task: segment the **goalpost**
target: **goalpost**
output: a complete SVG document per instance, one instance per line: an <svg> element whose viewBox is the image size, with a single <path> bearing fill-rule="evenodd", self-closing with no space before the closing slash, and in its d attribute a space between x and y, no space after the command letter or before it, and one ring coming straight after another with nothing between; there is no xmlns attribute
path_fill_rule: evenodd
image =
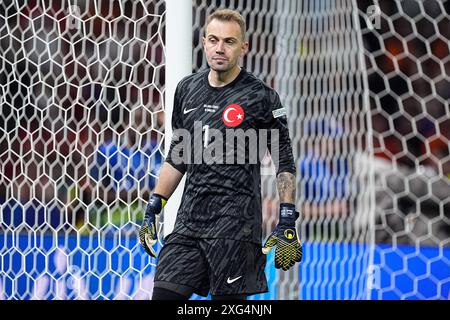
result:
<svg viewBox="0 0 450 320"><path fill-rule="evenodd" d="M449 6L439 1L317 0L173 0L131 1L39 1L24 3L8 0L0 4L0 299L150 299L156 260L146 255L136 239L147 200L153 189L170 140L170 124L173 94L177 82L185 75L207 67L201 44L205 19L214 9L227 7L240 11L247 20L250 48L241 65L274 88L286 107L297 170L297 207L301 214L297 227L304 246L303 262L287 272L275 270L272 254L268 256L266 271L270 292L250 299L441 299L450 297L450 207L449 104ZM279 213L275 176L263 168L262 182L264 238L273 230ZM182 191L181 184L164 209L160 233L166 235L172 230Z"/></svg>
<svg viewBox="0 0 450 320"><path fill-rule="evenodd" d="M166 0L167 31L166 42L166 73L167 77L165 94L166 98L165 111L165 152L169 152L172 133L171 123L170 123L173 106L173 99L177 83L184 77L192 73L192 16L190 13L192 10L192 5L190 1L186 1ZM180 204L186 178L185 175L169 200L165 207L163 215L164 225L164 235L168 235L173 229L178 208Z"/></svg>

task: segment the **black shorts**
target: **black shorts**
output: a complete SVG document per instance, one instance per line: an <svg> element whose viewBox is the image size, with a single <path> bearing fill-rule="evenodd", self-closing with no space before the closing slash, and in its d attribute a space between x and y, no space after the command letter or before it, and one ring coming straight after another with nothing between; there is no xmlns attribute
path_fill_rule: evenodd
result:
<svg viewBox="0 0 450 320"><path fill-rule="evenodd" d="M227 239L211 239L193 238L178 234L172 233L165 239L165 243L158 256L154 285L187 295L193 293L202 296L207 296L209 291L212 295L249 295L267 292L268 288L265 274L266 256L262 253L261 245L249 242Z"/></svg>

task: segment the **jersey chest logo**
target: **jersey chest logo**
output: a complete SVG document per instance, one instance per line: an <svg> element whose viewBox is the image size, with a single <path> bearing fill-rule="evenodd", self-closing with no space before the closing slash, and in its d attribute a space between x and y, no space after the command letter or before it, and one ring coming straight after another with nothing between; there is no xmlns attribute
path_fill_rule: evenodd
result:
<svg viewBox="0 0 450 320"><path fill-rule="evenodd" d="M183 114L187 114L191 112L192 111L196 110L198 107L194 107L196 108L186 109L186 107L183 111Z"/></svg>
<svg viewBox="0 0 450 320"><path fill-rule="evenodd" d="M229 127L235 127L242 123L244 119L244 111L240 105L236 104L232 104L227 106L224 110L222 114L222 119L225 125Z"/></svg>

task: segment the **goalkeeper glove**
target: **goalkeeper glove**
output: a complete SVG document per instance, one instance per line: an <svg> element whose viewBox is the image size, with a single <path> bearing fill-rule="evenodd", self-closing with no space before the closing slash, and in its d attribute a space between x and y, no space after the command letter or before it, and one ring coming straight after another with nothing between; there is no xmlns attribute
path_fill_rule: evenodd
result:
<svg viewBox="0 0 450 320"><path fill-rule="evenodd" d="M150 199L146 208L144 219L139 232L139 239L140 243L147 253L151 256L156 258L156 253L153 247L157 242L156 215L160 213L167 201L167 199L157 194L153 194Z"/></svg>
<svg viewBox="0 0 450 320"><path fill-rule="evenodd" d="M285 271L292 267L296 262L300 262L302 258L302 246L297 234L296 229L295 222L299 215L299 214L295 209L295 205L286 203L282 203L280 206L280 210L279 223L266 241L262 249L264 254L268 254L274 246L276 246L275 255L275 268L281 268Z"/></svg>

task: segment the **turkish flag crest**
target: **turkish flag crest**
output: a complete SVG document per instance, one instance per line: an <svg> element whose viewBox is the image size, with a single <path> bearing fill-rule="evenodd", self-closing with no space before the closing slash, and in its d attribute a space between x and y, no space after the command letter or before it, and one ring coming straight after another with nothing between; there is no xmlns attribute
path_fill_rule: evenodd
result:
<svg viewBox="0 0 450 320"><path fill-rule="evenodd" d="M235 127L242 123L244 119L244 111L240 105L236 104L231 104L225 108L222 114L222 119L226 126L231 127Z"/></svg>

